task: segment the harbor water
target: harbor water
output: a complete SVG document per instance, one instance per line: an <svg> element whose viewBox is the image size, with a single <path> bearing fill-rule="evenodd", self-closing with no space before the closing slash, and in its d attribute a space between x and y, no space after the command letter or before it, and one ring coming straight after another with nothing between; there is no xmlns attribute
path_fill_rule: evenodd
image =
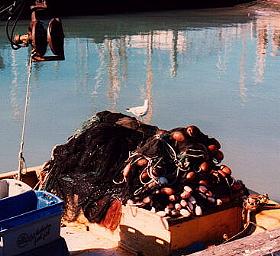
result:
<svg viewBox="0 0 280 256"><path fill-rule="evenodd" d="M203 132L220 141L225 157L223 163L232 168L234 178L242 179L246 186L260 193L268 193L271 198L280 200L279 172L280 160L280 88L279 84L280 56L280 13L277 9L266 6L250 5L242 5L235 8L179 11L103 16L97 16L62 18L65 35L65 61L41 62L33 63L30 82L31 90L28 108L24 148L24 155L27 166L39 165L49 160L52 148L57 144L63 144L85 120L99 111L108 110L126 114L127 107L143 104L145 98L149 99L150 107L143 121L166 129L193 124L198 126ZM5 22L0 22L0 172L17 169L28 72L29 48L22 48L16 51L11 49L5 34ZM21 33L26 32L28 21L20 21L17 29Z"/></svg>

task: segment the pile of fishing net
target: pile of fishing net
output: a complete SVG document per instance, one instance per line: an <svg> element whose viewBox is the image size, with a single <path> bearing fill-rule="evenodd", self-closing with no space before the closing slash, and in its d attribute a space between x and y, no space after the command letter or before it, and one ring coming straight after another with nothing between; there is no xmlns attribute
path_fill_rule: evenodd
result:
<svg viewBox="0 0 280 256"><path fill-rule="evenodd" d="M134 205L156 213L162 216L176 217L183 216L198 216L217 209L227 204L242 203L244 197L248 196L248 192L242 181L233 178L229 167L221 163L224 156L219 142L214 138L210 138L197 127L193 125L175 128L169 131L145 124L131 117L119 113L103 112L98 113L84 124L81 129L68 139L67 144L56 146L53 150L51 160L46 163L43 169L43 188L61 197L66 202L65 207L64 218L69 221L75 221L81 213L91 222L100 223L109 228L114 229L117 224L110 221L117 216L111 216L120 211L122 204Z"/></svg>

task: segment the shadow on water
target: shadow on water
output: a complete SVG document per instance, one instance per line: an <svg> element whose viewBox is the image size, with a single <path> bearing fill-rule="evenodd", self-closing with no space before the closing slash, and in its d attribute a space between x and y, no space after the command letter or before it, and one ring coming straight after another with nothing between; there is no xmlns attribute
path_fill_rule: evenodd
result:
<svg viewBox="0 0 280 256"><path fill-rule="evenodd" d="M5 67L4 61L2 56L0 54L0 69L4 69Z"/></svg>
<svg viewBox="0 0 280 256"><path fill-rule="evenodd" d="M248 14L245 8L232 9L223 8L221 9L212 9L192 11L191 10L145 13L129 15L96 16L76 17L70 19L66 17L64 20L66 36L73 37L78 37L93 38L95 43L102 43L106 39L113 39L125 36L145 34L155 31L167 31L171 30L175 31L194 30L204 29L206 27L219 27L232 26L235 24L244 24L248 22L252 19Z"/></svg>

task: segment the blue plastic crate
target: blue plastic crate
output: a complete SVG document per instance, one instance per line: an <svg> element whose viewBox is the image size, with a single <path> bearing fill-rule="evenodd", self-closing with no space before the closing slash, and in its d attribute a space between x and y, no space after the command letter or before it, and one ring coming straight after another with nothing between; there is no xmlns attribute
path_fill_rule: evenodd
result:
<svg viewBox="0 0 280 256"><path fill-rule="evenodd" d="M63 210L63 201L55 195L45 191L37 191L31 190L18 195L6 198L0 200L0 256L9 256L16 255L46 244L59 238L60 234L60 223Z"/></svg>

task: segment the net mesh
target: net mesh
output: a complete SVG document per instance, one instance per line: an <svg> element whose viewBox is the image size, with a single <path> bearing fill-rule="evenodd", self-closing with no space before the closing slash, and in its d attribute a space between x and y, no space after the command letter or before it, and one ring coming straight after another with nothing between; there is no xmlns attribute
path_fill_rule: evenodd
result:
<svg viewBox="0 0 280 256"><path fill-rule="evenodd" d="M65 202L64 218L69 221L75 221L81 213L91 222L96 222L115 229L120 216L116 211L121 209L120 205L127 203L134 204L149 210L168 213L172 216L189 212L194 215L201 215L201 211L206 212L224 203L240 200L249 193L243 183L234 179L229 168L221 164L223 157L219 142L214 138L210 138L195 126L191 126L175 128L169 131L159 129L158 127L145 124L132 117L117 113L112 113L108 111L98 113L83 124L81 128L72 135L65 144L56 146L53 150L51 160L46 163L43 169L45 179L43 184L43 188L61 197ZM114 223L113 218L119 218Z"/></svg>
<svg viewBox="0 0 280 256"><path fill-rule="evenodd" d="M126 160L129 156L129 152L144 144L147 139L155 134L158 129L156 127L139 123L135 118L129 117L122 114L104 111L91 118L72 136L68 140L66 144L56 146L53 150L51 160L47 162L43 169L43 173L47 174L47 178L44 184L44 189L48 190L61 197L66 203L65 218L73 222L82 211L89 221L96 222L100 222L104 215L113 198L120 198L125 199L127 196L127 184L116 184L111 181L115 178L120 175Z"/></svg>

